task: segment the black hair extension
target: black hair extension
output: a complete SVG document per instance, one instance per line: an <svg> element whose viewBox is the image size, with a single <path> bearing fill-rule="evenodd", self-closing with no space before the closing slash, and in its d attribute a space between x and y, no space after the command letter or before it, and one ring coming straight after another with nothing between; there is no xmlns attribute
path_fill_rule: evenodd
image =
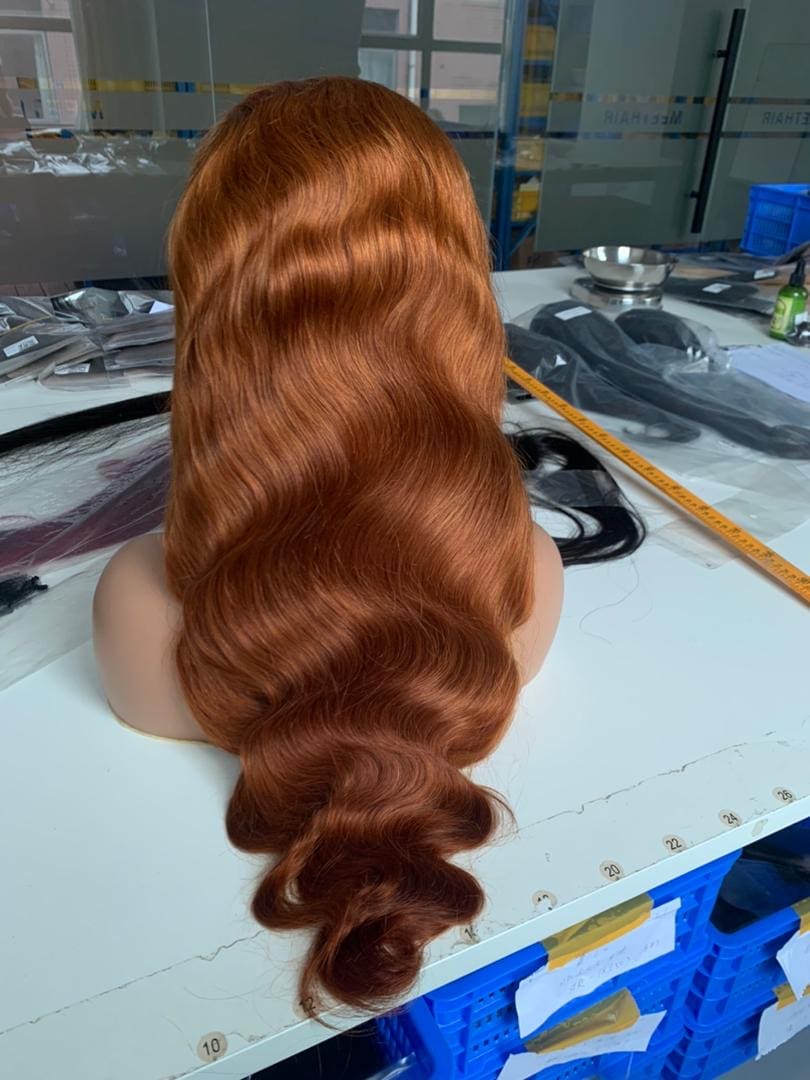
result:
<svg viewBox="0 0 810 1080"><path fill-rule="evenodd" d="M170 391L163 391L98 406L83 410L58 416L0 434L0 455L21 449L47 445L64 439L106 429L112 426L138 420L156 417L168 412L170 408Z"/></svg>
<svg viewBox="0 0 810 1080"><path fill-rule="evenodd" d="M696 440L702 432L698 426L655 407L622 389L618 389L610 379L585 362L575 349L549 336L508 323L505 327L509 356L515 363L577 408L594 411L632 421L642 426L643 432L635 436L636 440L657 443L664 441L682 443ZM517 400L530 396L518 387L512 396Z"/></svg>
<svg viewBox="0 0 810 1080"><path fill-rule="evenodd" d="M563 514L574 526L574 535L566 537L553 537L565 566L597 563L630 555L640 546L646 535L646 528L638 513L624 496L613 478L597 458L579 442L563 434L543 429L529 429L507 434L507 439L518 457L531 503L537 507Z"/></svg>
<svg viewBox="0 0 810 1080"><path fill-rule="evenodd" d="M593 563L628 555L639 546L645 535L644 524L602 464L584 446L564 434L534 429L507 434L507 438L519 458L531 504L563 515L574 525L574 535L554 538L566 565ZM113 446L116 430L135 421L167 415L171 402L170 392L159 392L58 417L0 435L0 456L34 448L72 447L83 436L107 433ZM158 485L167 483L167 471L158 460L147 476L154 476L148 489L150 513L154 514L160 505ZM114 531L110 522L104 522L103 537L128 537L126 520L116 520ZM9 532L5 541L10 545L16 536L21 543L27 530L33 536L37 530L49 534L49 523ZM79 529L75 554L92 549L93 535L90 529L86 538ZM123 499L124 515L135 512L134 492ZM149 517L148 528L156 527ZM37 545L45 543L36 535ZM65 529L57 530L60 538ZM92 442L94 452L99 444Z"/></svg>
<svg viewBox="0 0 810 1080"><path fill-rule="evenodd" d="M4 578L0 578L0 616L10 613L39 593L47 590L48 586L42 583L39 577L22 574L17 574Z"/></svg>
<svg viewBox="0 0 810 1080"><path fill-rule="evenodd" d="M699 339L684 320L667 311L644 308L632 308L617 317L615 324L637 344L661 344L687 353L690 349L695 353L701 353L703 348Z"/></svg>
<svg viewBox="0 0 810 1080"><path fill-rule="evenodd" d="M683 367L687 354L663 345L638 345L621 327L598 312L580 305L581 311L574 317L559 317L572 309L570 300L544 306L536 313L531 322L531 331L551 338L574 350L591 371L596 372L629 398L640 400L676 416L705 425L734 442L764 453L791 459L810 460L810 427L794 423L766 423L744 407L739 398L734 404L710 390L711 383L704 383L704 392L700 392L701 385L684 374L675 386L663 369ZM726 379L730 390L734 379L726 374L715 377Z"/></svg>

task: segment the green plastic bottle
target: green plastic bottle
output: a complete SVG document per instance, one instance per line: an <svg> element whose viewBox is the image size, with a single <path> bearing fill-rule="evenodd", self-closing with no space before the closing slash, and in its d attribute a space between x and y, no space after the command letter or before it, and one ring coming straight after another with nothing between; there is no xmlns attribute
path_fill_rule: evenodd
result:
<svg viewBox="0 0 810 1080"><path fill-rule="evenodd" d="M808 291L805 285L805 259L800 256L788 283L779 290L769 332L772 337L783 339L787 338L793 331L797 317L805 311L807 305Z"/></svg>

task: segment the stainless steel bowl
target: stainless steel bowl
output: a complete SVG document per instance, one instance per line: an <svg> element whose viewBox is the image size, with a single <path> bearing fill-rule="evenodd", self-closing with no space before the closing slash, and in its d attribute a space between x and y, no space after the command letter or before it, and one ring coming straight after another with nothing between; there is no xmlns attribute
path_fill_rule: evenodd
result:
<svg viewBox="0 0 810 1080"><path fill-rule="evenodd" d="M646 248L622 245L590 247L582 252L585 268L597 284L605 288L626 292L646 292L655 290L661 286L673 268L676 260L670 255Z"/></svg>

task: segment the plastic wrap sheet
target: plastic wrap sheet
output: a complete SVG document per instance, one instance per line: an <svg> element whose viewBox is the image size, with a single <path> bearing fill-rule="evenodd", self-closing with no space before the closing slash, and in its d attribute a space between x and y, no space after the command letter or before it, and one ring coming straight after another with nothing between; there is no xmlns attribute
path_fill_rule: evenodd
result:
<svg viewBox="0 0 810 1080"><path fill-rule="evenodd" d="M0 691L38 670L90 639L91 627L92 598L99 577L112 552L70 565L66 574L51 573L47 590L8 614L0 616Z"/></svg>
<svg viewBox="0 0 810 1080"><path fill-rule="evenodd" d="M806 313L800 318L797 317L793 328L787 336L786 340L792 345L810 348L810 321Z"/></svg>
<svg viewBox="0 0 810 1080"><path fill-rule="evenodd" d="M509 352L513 360L569 402L579 408L766 543L810 519L810 406L735 370L707 327L662 312L630 311L615 322L572 300L528 310L507 328ZM722 546L705 539L675 513L662 515L658 523L645 511L653 536L711 566L725 562L731 554ZM508 393L513 402L527 396L513 386Z"/></svg>
<svg viewBox="0 0 810 1080"><path fill-rule="evenodd" d="M0 573L40 573L54 561L84 555L110 546L141 532L149 531L161 520L169 471L168 419L160 417L126 422L114 428L69 438L41 447L24 447L3 457L0 478Z"/></svg>
<svg viewBox="0 0 810 1080"><path fill-rule="evenodd" d="M110 429L69 438L41 447L27 447L3 456L0 472L0 579L19 574L38 576L48 591L37 592L10 613L0 616L0 687L4 687L89 639L92 593L101 570L114 550L124 541L160 527L163 517L169 477L168 417L159 417L125 423Z"/></svg>
<svg viewBox="0 0 810 1080"><path fill-rule="evenodd" d="M194 139L178 139L169 135L133 135L111 137L103 134L77 133L60 128L39 131L32 137L11 137L0 141L0 176L18 176L48 174L58 177L115 174L138 176L171 175L180 178L187 176L188 162L201 141Z"/></svg>

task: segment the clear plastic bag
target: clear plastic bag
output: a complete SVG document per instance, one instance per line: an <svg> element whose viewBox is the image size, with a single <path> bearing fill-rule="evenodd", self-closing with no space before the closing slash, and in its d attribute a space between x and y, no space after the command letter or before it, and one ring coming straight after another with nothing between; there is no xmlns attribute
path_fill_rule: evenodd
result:
<svg viewBox="0 0 810 1080"><path fill-rule="evenodd" d="M126 422L109 431L100 431L4 455L0 484L0 575L22 572L42 574L54 562L85 556L152 529L162 520L169 475L168 419L163 417Z"/></svg>
<svg viewBox="0 0 810 1080"><path fill-rule="evenodd" d="M90 343L86 342L84 328L71 319L60 319L54 311L50 300L43 298L0 297L0 383L26 378L32 378L54 362L56 357L66 355L77 356L88 351L98 352L97 346L88 347Z"/></svg>
<svg viewBox="0 0 810 1080"><path fill-rule="evenodd" d="M773 311L774 301L773 296L764 291L752 280L741 280L735 276L722 275L713 279L686 277L671 275L664 285L665 292L690 302L770 318Z"/></svg>
<svg viewBox="0 0 810 1080"><path fill-rule="evenodd" d="M728 362L721 362L719 345L709 351L683 321L664 311L626 312L614 322L598 312L566 301L540 308L531 319L530 330L548 336L574 351L591 373L598 374L622 394L691 424L697 437L704 426L738 444L768 455L810 461L810 407L733 369ZM668 343L674 339L677 328L682 328L681 339L695 342L686 348L678 348ZM651 324L657 324L659 340L655 340Z"/></svg>
<svg viewBox="0 0 810 1080"><path fill-rule="evenodd" d="M7 614L0 616L0 690L38 670L89 640L91 633L92 598L99 577L110 556L106 554L70 565L69 573L45 575L50 578L46 591L34 595L29 601Z"/></svg>
<svg viewBox="0 0 810 1080"><path fill-rule="evenodd" d="M810 319L805 311L802 316L797 318L791 331L785 339L791 344L803 347L810 347Z"/></svg>
<svg viewBox="0 0 810 1080"><path fill-rule="evenodd" d="M724 879L712 917L712 923L725 933L733 933L782 909L810 898L810 833L805 823L800 823L762 841L758 841L745 848Z"/></svg>
<svg viewBox="0 0 810 1080"><path fill-rule="evenodd" d="M509 353L514 361L653 462L729 514L764 541L772 539L810 518L810 406L734 369L709 328L662 312L631 310L614 321L573 300L530 309L507 327ZM681 547L681 523L677 520L662 539ZM726 559L715 546L708 559L710 566ZM512 401L528 396L512 387L508 394Z"/></svg>
<svg viewBox="0 0 810 1080"><path fill-rule="evenodd" d="M132 378L163 377L170 375L174 365L174 313L170 293L89 288L53 298L0 297L0 383L34 378L49 388L62 390L126 386Z"/></svg>

